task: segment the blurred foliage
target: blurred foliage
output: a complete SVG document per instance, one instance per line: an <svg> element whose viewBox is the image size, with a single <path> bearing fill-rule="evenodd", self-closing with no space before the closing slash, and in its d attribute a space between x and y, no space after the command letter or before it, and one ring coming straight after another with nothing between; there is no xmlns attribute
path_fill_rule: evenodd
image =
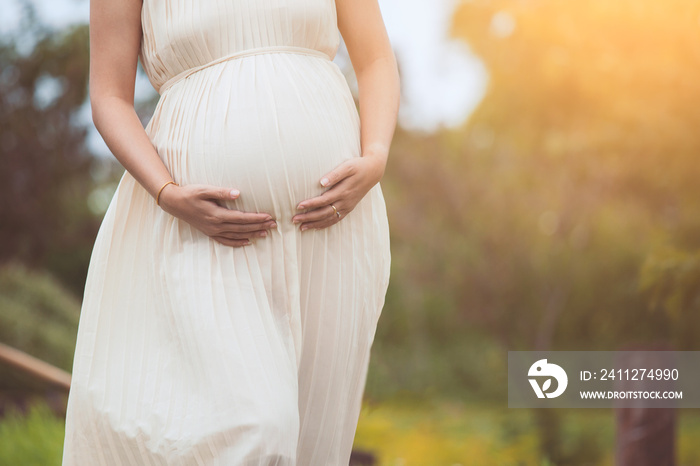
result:
<svg viewBox="0 0 700 466"><path fill-rule="evenodd" d="M538 440L534 421L529 410L512 410L480 404L474 405L457 402L440 402L418 403L412 400L398 400L377 406L367 403L363 406L353 448L369 451L379 458L379 466L434 466L451 465L488 466L496 464L504 466L545 466L553 464L540 456L537 449ZM7 417L0 419L0 464L30 466L60 465L64 432L64 421L56 417L45 404L39 403L31 407L27 416L10 412ZM607 410L581 410L566 410L562 426L566 439L582 435L588 439L590 451L585 453L578 464L605 466L614 464L613 457L614 424ZM682 413L679 420L678 465L695 465L700 459L700 445L696 440L700 434L700 418L695 412L689 410ZM563 448L573 454L572 445L567 444Z"/></svg>
<svg viewBox="0 0 700 466"><path fill-rule="evenodd" d="M42 403L35 403L27 414L9 411L0 421L0 464L10 466L59 466L61 462L65 425L63 419L56 417L48 406Z"/></svg>
<svg viewBox="0 0 700 466"><path fill-rule="evenodd" d="M561 457L554 463L540 453L537 421L532 410L512 409L481 403L476 404L440 401L418 402L413 399L398 399L376 405L370 402L363 405L355 441L355 448L370 451L380 458L380 466L429 466L446 465L483 466L500 465L526 466L565 465L610 466L614 464L615 425L608 409L558 409L562 441L560 447ZM697 441L700 430L700 417L695 410L682 410L678 418L677 465L700 465L700 445Z"/></svg>
<svg viewBox="0 0 700 466"><path fill-rule="evenodd" d="M80 307L79 301L69 293L49 274L30 271L24 265L9 263L0 268L0 342L14 347L70 372L72 365ZM43 388L36 382L0 365L0 390L38 390Z"/></svg>
<svg viewBox="0 0 700 466"><path fill-rule="evenodd" d="M695 161L700 145L699 82L694 75L700 60L700 42L696 41L700 4L676 0L669 3L595 0L590 2L476 0L460 3L452 24L452 36L464 39L486 65L491 77L485 100L462 128L426 136L397 131L383 185L392 225L393 268L389 294L377 334L378 347L402 348L405 358L419 357L451 362L452 370L441 367L432 374L439 385L439 374L456 372L474 360L458 359L449 349L479 333L491 336L502 349L614 350L626 345L665 339L679 349L696 349L694 341L669 328L669 315L651 311L647 295L640 291L640 270L648 255L670 243L689 252L700 248L700 166Z"/></svg>
<svg viewBox="0 0 700 466"><path fill-rule="evenodd" d="M667 328L658 330L675 335L682 343L683 347L691 348L697 340L700 326L700 251L692 254L673 249L658 250L647 258L641 271L640 289L648 295L652 311L663 312L667 315Z"/></svg>
<svg viewBox="0 0 700 466"><path fill-rule="evenodd" d="M86 201L96 184L90 175L104 164L92 157L85 145L87 130L81 117L87 97L88 63L88 25L73 26L60 31L53 31L43 26L38 20L31 3L23 2L24 12L18 34L0 37L0 198L0 263L12 260L21 261L35 268L45 268L51 271L78 296L82 294L90 253L100 221L90 210Z"/></svg>
<svg viewBox="0 0 700 466"><path fill-rule="evenodd" d="M363 405L354 446L374 453L378 458L380 466L471 465L496 465L509 466L540 465L536 438L529 427L531 423L525 410L509 414L507 423L503 412L497 409L471 406L458 403L417 402L413 400L394 401L377 406Z"/></svg>
<svg viewBox="0 0 700 466"><path fill-rule="evenodd" d="M700 244L700 165L695 161L700 148L700 81L695 77L700 60L700 5L696 2L609 1L565 2L554 0L476 0L460 2L451 26L451 36L465 40L485 64L491 77L485 99L463 127L426 136L397 131L383 184L392 228L392 278L386 305L379 323L368 385L369 398L407 386L426 394L439 393L504 403L506 386L503 382L506 350L613 350L664 342L679 350L696 350L699 333L697 254ZM562 431L563 413L536 411L532 415L543 457L557 464L586 464L572 452L585 451L590 439L585 435Z"/></svg>
<svg viewBox="0 0 700 466"><path fill-rule="evenodd" d="M502 348L490 336L465 328L458 337L446 332L434 333L430 330L411 329L406 331L413 335L418 334L422 336L414 341L391 341L394 335L401 335L401 329L385 329L393 324L405 325L411 317L394 315L394 308L390 301L380 324L382 336L377 338L373 345L368 378L365 390L365 399L371 401L387 400L410 393L419 401L443 397L475 402L488 400L499 402L505 399L507 384L506 374L507 362ZM443 342L435 341L442 336Z"/></svg>

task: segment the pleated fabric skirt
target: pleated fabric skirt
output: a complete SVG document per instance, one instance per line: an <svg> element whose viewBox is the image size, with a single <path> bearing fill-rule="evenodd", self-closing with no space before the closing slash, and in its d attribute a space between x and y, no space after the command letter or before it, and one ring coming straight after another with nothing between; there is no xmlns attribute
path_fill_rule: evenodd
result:
<svg viewBox="0 0 700 466"><path fill-rule="evenodd" d="M173 85L161 98L146 131L177 184L205 184L241 190L240 198L222 203L228 208L272 214L278 224L267 237L252 239L253 245L236 248L222 245L183 221L163 211L127 171L123 176L101 224L90 262L80 320L66 424L63 466L150 465L347 466L360 411L372 344L388 286L391 256L386 208L380 184L374 186L349 215L327 229L301 231L291 221L299 202L323 193L320 178L345 160L360 156L359 116L345 79L337 67L324 58L294 53L272 53L249 56L212 65Z"/></svg>

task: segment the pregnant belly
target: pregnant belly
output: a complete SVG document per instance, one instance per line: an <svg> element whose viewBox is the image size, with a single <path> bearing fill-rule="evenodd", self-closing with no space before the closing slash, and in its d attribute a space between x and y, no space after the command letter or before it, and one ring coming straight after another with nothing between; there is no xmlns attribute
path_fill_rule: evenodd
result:
<svg viewBox="0 0 700 466"><path fill-rule="evenodd" d="M360 156L359 117L346 82L336 65L322 58L291 54L261 54L212 66L173 86L161 99L147 131L174 179L181 184L207 184L241 190L239 199L222 203L227 207L246 211L272 213L282 222L296 213L296 205L303 200L319 195L326 190L319 183L320 178L345 160Z"/></svg>

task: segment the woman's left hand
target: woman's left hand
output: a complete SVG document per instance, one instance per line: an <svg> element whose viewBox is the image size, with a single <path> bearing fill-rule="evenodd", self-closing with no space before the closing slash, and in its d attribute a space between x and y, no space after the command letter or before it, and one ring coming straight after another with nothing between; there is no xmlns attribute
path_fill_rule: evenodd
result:
<svg viewBox="0 0 700 466"><path fill-rule="evenodd" d="M382 177L385 169L385 161L378 156L370 155L366 155L359 157L354 157L345 161L323 177L320 181L321 185L330 188L320 195L301 202L298 206L298 210L308 210L306 212L295 215L291 220L300 225L302 231L311 228L319 229L328 227L338 222L354 209L359 202Z"/></svg>

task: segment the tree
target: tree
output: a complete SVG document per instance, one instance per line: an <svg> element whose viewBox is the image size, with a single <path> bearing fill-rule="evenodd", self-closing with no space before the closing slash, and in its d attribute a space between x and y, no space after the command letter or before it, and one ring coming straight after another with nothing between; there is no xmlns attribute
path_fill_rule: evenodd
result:
<svg viewBox="0 0 700 466"><path fill-rule="evenodd" d="M0 38L0 198L0 262L21 261L32 266L48 268L76 293L81 294L92 242L100 224L89 209L86 201L93 186L90 173L95 163L85 144L86 128L77 121L77 117L86 100L88 72L88 29L86 25L75 26L59 32L49 31L38 22L32 8L27 3L19 36Z"/></svg>

